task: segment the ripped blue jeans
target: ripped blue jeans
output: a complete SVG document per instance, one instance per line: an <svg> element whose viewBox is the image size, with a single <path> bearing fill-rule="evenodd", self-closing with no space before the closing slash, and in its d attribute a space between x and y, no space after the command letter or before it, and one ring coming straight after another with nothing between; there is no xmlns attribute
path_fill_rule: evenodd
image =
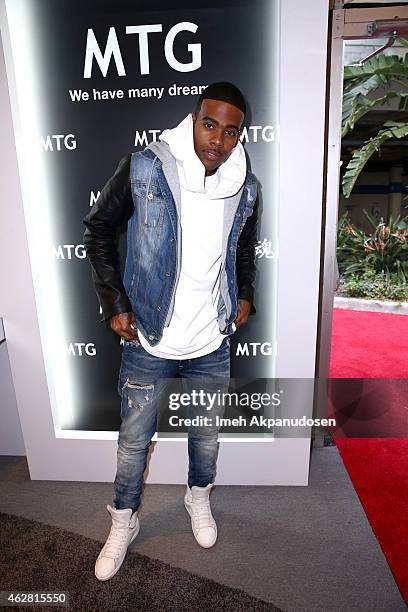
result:
<svg viewBox="0 0 408 612"><path fill-rule="evenodd" d="M123 346L122 359L118 384L118 392L121 397L121 425L118 439L117 462L117 471L114 483L115 496L114 505L116 509L130 508L136 511L139 506L149 447L153 436L157 429L160 404L168 388L169 380L180 376L184 393L202 389L214 393L217 389L224 393L228 388L230 373L230 339L226 337L219 348L210 354L200 357L182 360L164 359L149 354L139 342L125 342ZM222 416L223 410L221 406L213 406L211 412L211 424L188 427L188 455L189 459L188 480L189 487L196 486L203 487L214 481L218 451L218 429L215 414ZM209 414L204 407L190 406L188 417L192 418L198 414Z"/></svg>

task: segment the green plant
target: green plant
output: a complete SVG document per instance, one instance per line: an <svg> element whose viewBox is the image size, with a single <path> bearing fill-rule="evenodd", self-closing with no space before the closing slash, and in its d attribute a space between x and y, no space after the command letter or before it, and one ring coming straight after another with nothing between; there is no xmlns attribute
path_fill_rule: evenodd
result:
<svg viewBox="0 0 408 612"><path fill-rule="evenodd" d="M366 298L367 299L394 300L399 302L404 301L408 301L408 287L406 282L402 280L397 274L384 272L377 273L373 270L366 270L362 275L352 274L347 277L341 278L339 288L337 293L342 296Z"/></svg>
<svg viewBox="0 0 408 612"><path fill-rule="evenodd" d="M394 98L399 98L399 110L406 110L408 106L408 53L402 58L396 55L387 55L380 53L361 65L344 66L342 122L342 137L352 130L359 119L373 109L384 104ZM347 166L342 182L343 195L348 198L359 175L367 162L374 153L379 151L380 146L387 140L394 138L405 138L408 134L408 122L386 121L375 136L366 141L359 149L354 150L352 157ZM372 94L381 87L389 86L396 83L401 91L390 91L375 98L370 98L368 94ZM408 48L408 40L399 37L400 43Z"/></svg>
<svg viewBox="0 0 408 612"><path fill-rule="evenodd" d="M350 275L361 276L369 271L378 274L395 275L402 283L406 283L408 279L408 215L401 220L399 216L395 220L391 217L387 226L382 219L378 222L363 208L364 213L373 227L373 232L369 235L356 227L351 223L347 212L339 219L337 237L337 257L340 274L345 277Z"/></svg>
<svg viewBox="0 0 408 612"><path fill-rule="evenodd" d="M339 268L339 272L341 276L346 276L353 273L362 274L367 267L365 259L364 243L366 238L365 233L353 225L349 218L348 212L345 212L339 220L337 234L337 260Z"/></svg>
<svg viewBox="0 0 408 612"><path fill-rule="evenodd" d="M408 136L408 123L404 123L392 121L388 121L384 123L384 128L379 130L376 136L366 141L362 147L354 151L352 157L349 162L342 180L343 195L348 198L359 176L365 165L374 152L378 152L381 144L393 137L399 139Z"/></svg>

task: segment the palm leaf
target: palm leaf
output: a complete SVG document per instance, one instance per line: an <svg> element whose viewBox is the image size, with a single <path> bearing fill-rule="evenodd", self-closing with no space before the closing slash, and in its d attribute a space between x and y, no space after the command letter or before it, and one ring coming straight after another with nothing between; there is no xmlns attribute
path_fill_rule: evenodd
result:
<svg viewBox="0 0 408 612"><path fill-rule="evenodd" d="M366 81L374 75L378 76L382 83L388 82L390 78L397 76L408 78L408 61L406 55L403 60L397 55L387 55L381 53L368 60L361 65L350 65L344 67L344 93L350 91L358 85Z"/></svg>
<svg viewBox="0 0 408 612"><path fill-rule="evenodd" d="M379 98L371 99L361 93L355 96L352 92L350 92L344 96L343 100L342 137L352 130L358 120L375 107L383 105L390 100L397 97L400 98L400 109L405 107L408 101L408 93L404 93L391 91Z"/></svg>
<svg viewBox="0 0 408 612"><path fill-rule="evenodd" d="M391 138L402 138L408 135L408 123L404 123L392 121L388 121L384 123L383 128L379 130L378 134L364 143L363 147L353 152L353 155L347 167L342 181L343 195L348 198L359 176L365 165L370 158L379 148L383 143Z"/></svg>
<svg viewBox="0 0 408 612"><path fill-rule="evenodd" d="M402 38L403 37L398 37L396 40L397 43L402 45L406 47L408 47L408 39Z"/></svg>
<svg viewBox="0 0 408 612"><path fill-rule="evenodd" d="M342 116L342 126L345 125L352 112L353 101L357 98L359 94L364 96L373 91L377 89L382 85L382 81L378 75L373 75L369 77L369 78L362 82L357 82L350 90L343 93Z"/></svg>

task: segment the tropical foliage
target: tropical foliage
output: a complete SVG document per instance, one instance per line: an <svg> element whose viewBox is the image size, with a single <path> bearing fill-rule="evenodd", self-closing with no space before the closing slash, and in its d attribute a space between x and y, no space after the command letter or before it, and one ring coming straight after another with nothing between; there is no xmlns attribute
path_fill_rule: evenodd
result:
<svg viewBox="0 0 408 612"><path fill-rule="evenodd" d="M357 122L371 110L382 105L395 98L399 100L398 110L408 110L408 52L403 59L397 55L387 55L380 53L361 65L344 66L344 81L342 119L342 133L343 137L353 130ZM394 138L405 138L408 134L408 122L386 121L375 136L366 141L361 148L355 150L344 174L342 184L344 197L349 197L354 185L366 163L385 141ZM396 83L398 91L389 91L375 97L376 90L385 86L389 88ZM397 41L408 47L407 39L398 38Z"/></svg>
<svg viewBox="0 0 408 612"><path fill-rule="evenodd" d="M347 212L341 217L338 224L337 247L337 259L340 273L343 279L349 280L350 276L360 277L369 272L373 274L383 274L388 281L398 279L398 283L407 284L408 276L408 216L402 218L398 217L394 220L391 216L389 223L385 224L382 218L378 223L364 208L363 210L373 228L372 232L368 234L351 223Z"/></svg>

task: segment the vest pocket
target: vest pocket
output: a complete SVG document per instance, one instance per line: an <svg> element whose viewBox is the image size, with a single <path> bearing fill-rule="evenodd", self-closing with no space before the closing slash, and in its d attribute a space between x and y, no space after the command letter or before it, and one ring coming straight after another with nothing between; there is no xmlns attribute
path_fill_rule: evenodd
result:
<svg viewBox="0 0 408 612"><path fill-rule="evenodd" d="M138 207L138 218L140 221L142 227L146 228L155 229L163 224L165 202L164 201L160 188L156 183L150 182L150 184L137 180L133 180L132 183L132 189L134 197Z"/></svg>

